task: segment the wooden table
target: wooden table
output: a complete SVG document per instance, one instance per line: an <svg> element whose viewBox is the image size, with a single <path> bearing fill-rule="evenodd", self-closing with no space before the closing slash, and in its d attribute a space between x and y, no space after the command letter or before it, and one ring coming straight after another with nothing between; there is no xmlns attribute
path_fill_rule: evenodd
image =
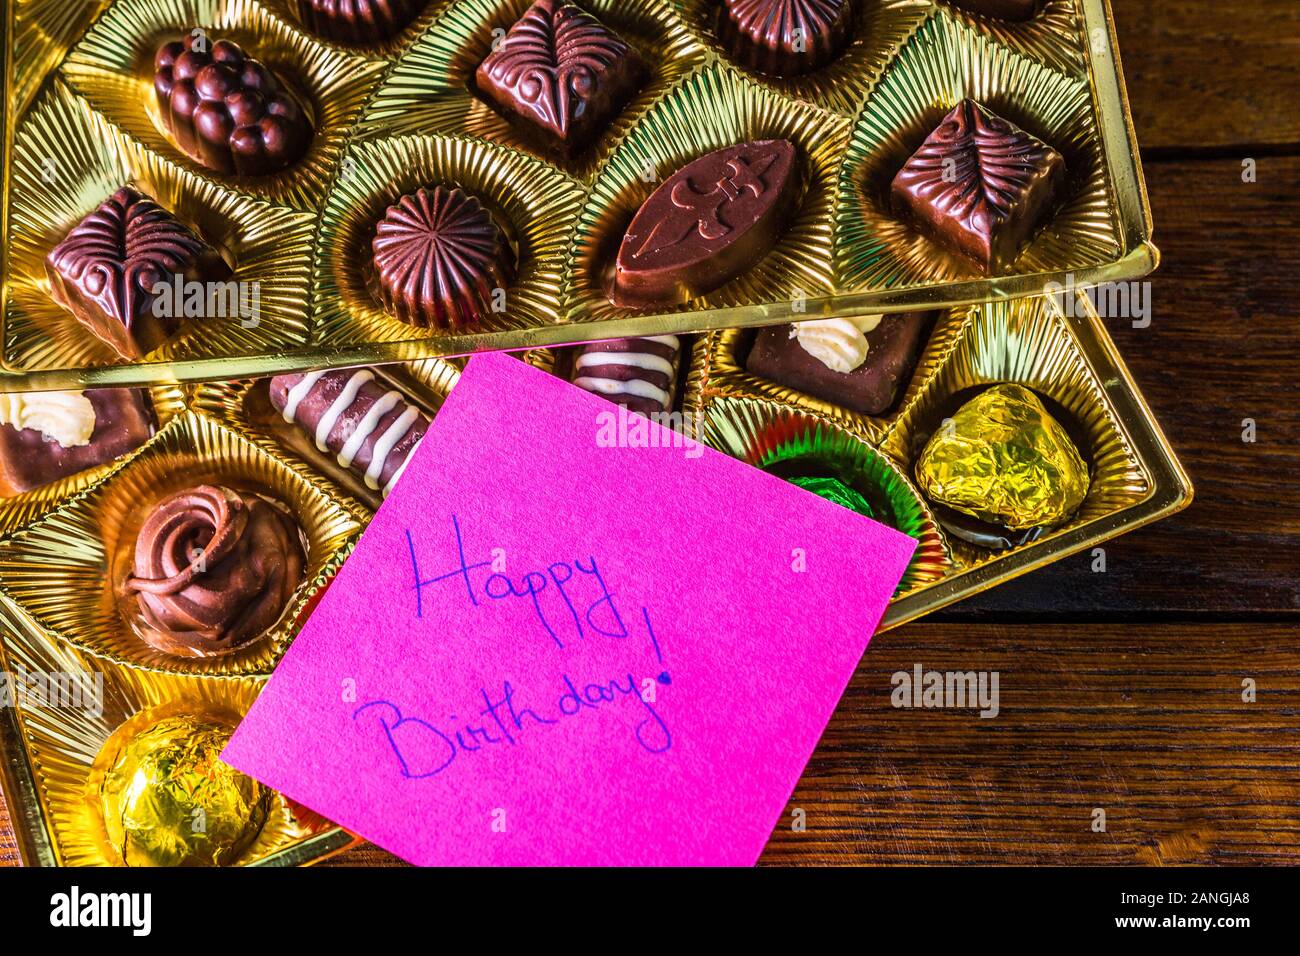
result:
<svg viewBox="0 0 1300 956"><path fill-rule="evenodd" d="M806 831L777 827L763 863L1300 863L1300 308L1300 107L1300 5L1206 0L1112 0L1163 261L1153 284L1153 316L1146 330L1111 320L1112 334L1196 485L1197 501L1183 514L1108 544L1106 573L1093 573L1089 556L1074 557L874 641L789 804L806 815ZM999 671L1002 709L996 719L982 720L972 711L893 709L890 675L919 663L928 669ZM388 865L395 858L369 845L340 856L339 865ZM18 862L6 812L0 804L0 863ZM1242 182L1244 159L1256 160L1257 182ZM1242 442L1242 421L1256 421L1256 442ZM1255 682L1255 701L1242 700L1246 679ZM1105 810L1105 832L1093 829L1096 809Z"/></svg>

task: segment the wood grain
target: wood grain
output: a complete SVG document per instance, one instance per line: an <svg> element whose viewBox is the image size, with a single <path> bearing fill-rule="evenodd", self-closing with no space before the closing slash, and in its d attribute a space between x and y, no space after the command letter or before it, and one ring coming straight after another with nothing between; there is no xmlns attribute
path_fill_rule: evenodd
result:
<svg viewBox="0 0 1300 956"><path fill-rule="evenodd" d="M1071 626L918 625L879 635L866 654L762 857L763 864L1293 864L1300 849L1300 741L1296 716L1300 709L1300 627L1243 625ZM994 719L981 719L974 710L894 709L891 676L920 663L925 669L998 671L1000 711ZM381 865L397 862L386 852L366 845L328 865ZM1242 702L1242 679L1249 677L1257 684L1257 702ZM805 810L807 830L800 833L790 827L794 808ZM1105 810L1105 832L1093 831L1093 812Z"/></svg>
<svg viewBox="0 0 1300 956"><path fill-rule="evenodd" d="M1232 149L1247 146L1269 149L1292 148L1300 141L1300 113L1294 102L1300 86L1300 4L1292 2L1225 2L1214 0L1111 0L1136 130L1143 149L1160 151Z"/></svg>

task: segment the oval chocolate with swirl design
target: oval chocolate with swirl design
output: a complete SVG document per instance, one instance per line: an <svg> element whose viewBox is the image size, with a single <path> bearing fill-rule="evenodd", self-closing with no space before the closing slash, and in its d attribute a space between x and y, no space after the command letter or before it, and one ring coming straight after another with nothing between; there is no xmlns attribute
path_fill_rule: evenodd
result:
<svg viewBox="0 0 1300 956"><path fill-rule="evenodd" d="M715 290L748 269L769 251L789 219L797 200L796 147L788 140L764 140L723 148L695 159L668 178L643 202L624 235L617 255L611 300L617 305L661 307L679 304Z"/></svg>
<svg viewBox="0 0 1300 956"><path fill-rule="evenodd" d="M133 572L124 583L128 592L135 594L143 623L142 638L159 650L180 656L205 657L228 652L250 641L275 624L304 576L305 555L298 526L281 508L254 494L243 494L223 486L200 485L168 496L155 507L140 529L135 546Z"/></svg>

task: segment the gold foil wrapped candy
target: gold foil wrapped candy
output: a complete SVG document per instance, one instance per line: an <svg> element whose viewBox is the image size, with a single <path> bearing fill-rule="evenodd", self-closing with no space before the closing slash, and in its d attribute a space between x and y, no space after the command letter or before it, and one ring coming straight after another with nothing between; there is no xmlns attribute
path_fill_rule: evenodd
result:
<svg viewBox="0 0 1300 956"><path fill-rule="evenodd" d="M217 759L232 734L229 726L209 717L183 715L166 717L123 744L106 771L99 794L107 838L127 866L187 866L232 864L256 837L265 823L270 791Z"/></svg>
<svg viewBox="0 0 1300 956"><path fill-rule="evenodd" d="M1090 484L1088 468L1063 427L1049 413L1036 394L1015 383L991 386L961 407L950 420L930 438L916 464L915 473L922 492L932 500L995 525L1014 531L1060 524L1081 506Z"/></svg>

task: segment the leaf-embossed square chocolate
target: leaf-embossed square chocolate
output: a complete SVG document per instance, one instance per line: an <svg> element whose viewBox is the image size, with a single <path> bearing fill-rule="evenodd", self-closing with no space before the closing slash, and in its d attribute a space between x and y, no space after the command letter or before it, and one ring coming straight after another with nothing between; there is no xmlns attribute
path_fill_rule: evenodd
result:
<svg viewBox="0 0 1300 956"><path fill-rule="evenodd" d="M581 150L626 104L640 84L646 69L638 53L602 22L566 0L537 0L509 30L497 48L485 58L476 71L477 88L509 117L520 119L531 133L545 145L567 156Z"/></svg>
<svg viewBox="0 0 1300 956"><path fill-rule="evenodd" d="M890 189L896 205L937 241L979 263L987 273L996 272L1013 262L1056 202L1065 181L1065 161L1056 150L968 98L951 111L897 174Z"/></svg>
<svg viewBox="0 0 1300 956"><path fill-rule="evenodd" d="M137 359L161 345L178 327L181 308L155 309L156 286L172 284L178 277L185 282L223 281L231 275L230 269L220 255L165 209L129 187L122 187L80 221L46 257L46 272L51 283L51 297L124 359Z"/></svg>

